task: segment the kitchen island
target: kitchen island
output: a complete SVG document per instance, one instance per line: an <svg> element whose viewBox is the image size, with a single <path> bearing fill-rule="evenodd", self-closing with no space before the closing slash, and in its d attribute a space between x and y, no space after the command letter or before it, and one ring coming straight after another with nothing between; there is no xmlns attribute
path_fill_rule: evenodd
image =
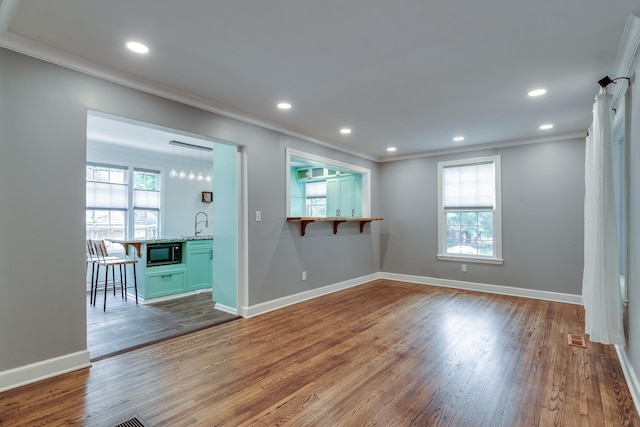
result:
<svg viewBox="0 0 640 427"><path fill-rule="evenodd" d="M112 242L121 244L125 249L127 259L137 259L138 295L142 302L152 302L190 294L203 290L212 288L212 282L213 236L185 236L174 238L169 237L165 238L140 240L121 240L111 239ZM154 254L154 249L158 250L158 254L166 255L166 259Z"/></svg>

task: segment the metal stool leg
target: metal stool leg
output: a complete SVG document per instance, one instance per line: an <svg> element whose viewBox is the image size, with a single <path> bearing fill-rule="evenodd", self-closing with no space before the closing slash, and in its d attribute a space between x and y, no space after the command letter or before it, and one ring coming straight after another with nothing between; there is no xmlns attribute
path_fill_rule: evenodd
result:
<svg viewBox="0 0 640 427"><path fill-rule="evenodd" d="M116 294L116 290L115 273L115 266L112 266L112 275L113 287L113 291L114 297Z"/></svg>
<svg viewBox="0 0 640 427"><path fill-rule="evenodd" d="M96 305L99 276L100 265L98 264L96 267L95 286L92 286L93 293L92 294L92 305L94 306Z"/></svg>
<svg viewBox="0 0 640 427"><path fill-rule="evenodd" d="M123 274L122 269L123 271L123 265L121 264L120 263L119 267L121 286L121 298L125 300L127 299L126 296L126 267L125 265L124 282L123 281Z"/></svg>
<svg viewBox="0 0 640 427"><path fill-rule="evenodd" d="M103 311L106 311L106 301L108 290L108 266L106 266L104 292L104 298ZM115 284L114 286L114 295L115 293Z"/></svg>
<svg viewBox="0 0 640 427"><path fill-rule="evenodd" d="M136 264L134 264L132 265L134 276L134 287L135 293L136 305L138 305L138 292L137 287L136 268Z"/></svg>
<svg viewBox="0 0 640 427"><path fill-rule="evenodd" d="M93 261L92 264L91 262L92 266L91 273L92 271L91 279L90 298L90 305L93 305L93 301L94 285L94 280L96 265Z"/></svg>

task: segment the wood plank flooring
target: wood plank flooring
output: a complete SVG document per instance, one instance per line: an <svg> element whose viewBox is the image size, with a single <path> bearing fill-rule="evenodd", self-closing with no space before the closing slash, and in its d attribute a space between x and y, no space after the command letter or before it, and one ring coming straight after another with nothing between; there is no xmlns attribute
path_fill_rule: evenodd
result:
<svg viewBox="0 0 640 427"><path fill-rule="evenodd" d="M96 362L92 367L0 394L0 427L55 425L112 426L137 415L153 426L475 426L640 426L638 417L613 347L587 342L587 349L567 345L567 333L583 334L584 313L580 306L504 296L484 294L385 280L380 280L249 319L242 319Z"/></svg>
<svg viewBox="0 0 640 427"><path fill-rule="evenodd" d="M87 295L87 343L92 362L127 350L224 323L238 318L238 316L217 310L210 291L151 304L140 304L136 306L134 298L129 297L127 301L123 301L119 292L115 296L108 291L106 312L102 310L103 293L99 293L96 307L91 306Z"/></svg>

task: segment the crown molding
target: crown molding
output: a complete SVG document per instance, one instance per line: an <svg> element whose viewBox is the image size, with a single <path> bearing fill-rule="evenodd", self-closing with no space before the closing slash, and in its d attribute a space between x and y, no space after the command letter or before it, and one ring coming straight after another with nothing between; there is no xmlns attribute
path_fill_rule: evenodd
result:
<svg viewBox="0 0 640 427"><path fill-rule="evenodd" d="M73 54L53 48L20 36L5 31L0 33L0 46L7 49L111 82L127 87L174 101L222 116L322 146L368 160L378 162L379 158L336 144L313 138L281 125L243 113L235 111L207 99L152 82L142 78L107 67ZM9 0L17 5L20 0ZM0 15L0 26L4 20Z"/></svg>
<svg viewBox="0 0 640 427"><path fill-rule="evenodd" d="M428 157L433 157L466 152L493 149L508 148L525 145L549 142L558 142L572 139L585 138L587 132L573 132L569 133L559 134L540 137L515 140L510 140L481 144L472 145L434 150L426 152L403 156L391 157L387 157L380 160L381 163L394 161Z"/></svg>
<svg viewBox="0 0 640 427"><path fill-rule="evenodd" d="M631 13L627 19L622 39L621 39L613 69L613 78L622 77L631 77L631 72L640 44L640 9ZM612 92L612 105L617 106L620 98L625 92L630 83L622 79L622 84L614 85Z"/></svg>

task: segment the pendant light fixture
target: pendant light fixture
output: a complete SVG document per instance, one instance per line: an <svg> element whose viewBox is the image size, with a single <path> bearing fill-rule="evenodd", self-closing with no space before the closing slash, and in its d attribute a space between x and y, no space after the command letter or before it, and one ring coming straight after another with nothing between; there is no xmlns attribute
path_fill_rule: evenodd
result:
<svg viewBox="0 0 640 427"><path fill-rule="evenodd" d="M172 147L172 168L169 173L170 178L176 178L178 177L178 173L175 167L175 147L176 146Z"/></svg>
<svg viewBox="0 0 640 427"><path fill-rule="evenodd" d="M181 180L184 180L187 176L187 175L184 168L184 146L181 151L182 153L182 157L181 155L182 162L180 170L178 174L178 178Z"/></svg>
<svg viewBox="0 0 640 427"><path fill-rule="evenodd" d="M200 182L204 181L204 176L202 172L202 158L201 154L203 153L199 153L198 158L199 167L198 168L198 173L196 177L196 179L199 183Z"/></svg>
<svg viewBox="0 0 640 427"><path fill-rule="evenodd" d="M189 155L190 169L188 175L185 171L185 149L192 149L210 152L212 152L212 148L196 145L174 140L168 142L172 145L182 147L182 167L179 172L175 172L175 167L171 170L169 174L173 179L176 175L178 179L184 180L185 178L189 181L193 181L197 179L199 181L203 181L211 182L211 176L204 177L201 171L196 175L193 170L193 156ZM176 173L174 176L174 172ZM199 156L200 159L200 153Z"/></svg>
<svg viewBox="0 0 640 427"><path fill-rule="evenodd" d="M212 176L211 171L213 167L213 150L211 150L210 155L211 153L211 157L210 157L208 152L207 157L207 164L206 166L207 174L205 177L205 182L209 183L212 182Z"/></svg>

